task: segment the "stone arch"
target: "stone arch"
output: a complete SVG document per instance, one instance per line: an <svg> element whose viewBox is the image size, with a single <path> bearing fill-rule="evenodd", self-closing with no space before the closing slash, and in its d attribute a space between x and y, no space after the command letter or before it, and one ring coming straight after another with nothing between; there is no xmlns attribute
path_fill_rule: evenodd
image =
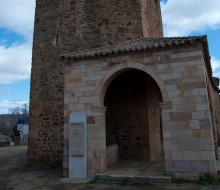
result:
<svg viewBox="0 0 220 190"><path fill-rule="evenodd" d="M103 107L104 103L104 99L106 91L109 86L114 79L122 73L129 70L139 70L144 72L153 78L157 84L161 92L162 96L163 102L168 102L169 100L167 91L163 82L153 69L148 66L141 64L134 63L131 63L127 64L122 64L115 67L111 70L103 77L101 78L96 86L96 90L94 100L94 106L97 107Z"/></svg>

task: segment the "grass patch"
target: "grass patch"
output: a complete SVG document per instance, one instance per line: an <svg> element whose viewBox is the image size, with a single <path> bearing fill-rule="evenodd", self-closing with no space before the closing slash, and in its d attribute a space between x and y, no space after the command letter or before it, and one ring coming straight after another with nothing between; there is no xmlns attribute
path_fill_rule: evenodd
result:
<svg viewBox="0 0 220 190"><path fill-rule="evenodd" d="M100 181L100 177L99 176L95 176L89 183L94 184L98 183Z"/></svg>
<svg viewBox="0 0 220 190"><path fill-rule="evenodd" d="M203 175L205 176L201 176L198 182L198 184L205 185L216 185L220 184L220 178L219 177L217 178L212 176L208 174Z"/></svg>
<svg viewBox="0 0 220 190"><path fill-rule="evenodd" d="M125 177L126 178L122 178L119 182L120 185L125 186L129 185L131 183L130 179Z"/></svg>
<svg viewBox="0 0 220 190"><path fill-rule="evenodd" d="M22 168L25 170L35 170L42 169L40 170L45 169L61 169L62 167L62 161L35 161L37 162L32 162L27 164Z"/></svg>
<svg viewBox="0 0 220 190"><path fill-rule="evenodd" d="M191 183L195 182L190 180L184 179L176 179L173 181L177 184Z"/></svg>

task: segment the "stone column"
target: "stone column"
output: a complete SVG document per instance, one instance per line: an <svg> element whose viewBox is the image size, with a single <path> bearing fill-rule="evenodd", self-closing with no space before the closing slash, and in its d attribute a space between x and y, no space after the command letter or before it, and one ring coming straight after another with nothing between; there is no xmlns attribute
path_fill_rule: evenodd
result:
<svg viewBox="0 0 220 190"><path fill-rule="evenodd" d="M99 173L106 171L106 128L105 115L106 107L93 107L91 111L91 116L87 117L88 131L88 173L89 177L92 177Z"/></svg>
<svg viewBox="0 0 220 190"><path fill-rule="evenodd" d="M172 142L171 141L171 133L169 127L166 126L172 126L172 122L170 120L170 114L172 111L172 102L168 101L169 102L164 102L160 103L162 114L161 120L162 124L162 128L163 142L165 156L165 160L166 170L167 174L169 175L172 171L169 166L172 160L171 153L172 155L171 149L174 148L175 148L175 144ZM167 147L168 146L170 147Z"/></svg>
<svg viewBox="0 0 220 190"><path fill-rule="evenodd" d="M164 143L165 157L166 171L167 175L171 175L176 178L181 178L193 180L197 180L201 175L208 174L215 176L217 176L216 163L215 153L214 149L214 145L212 135L210 116L208 111L199 111L199 106L195 112L190 111L186 112L176 111L176 105L170 103L172 102L166 102L161 104L162 112L163 133ZM188 103L184 106L190 106Z"/></svg>

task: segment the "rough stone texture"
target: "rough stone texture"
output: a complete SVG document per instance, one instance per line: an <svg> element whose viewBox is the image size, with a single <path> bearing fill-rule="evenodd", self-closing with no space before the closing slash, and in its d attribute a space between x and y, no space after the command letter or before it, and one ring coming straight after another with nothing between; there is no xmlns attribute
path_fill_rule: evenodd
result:
<svg viewBox="0 0 220 190"><path fill-rule="evenodd" d="M94 1L88 0L36 0L36 6L34 35L31 82L30 103L30 137L28 149L28 156L30 160L43 160L47 159L54 160L61 160L63 155L63 141L65 143L63 126L64 122L63 113L63 102L64 96L63 89L64 85L63 70L63 62L58 62L60 54L72 51L81 50L97 47L108 44L114 44L119 42L142 37L162 37L162 27L159 0L119 0L98 0ZM83 103L88 99L83 97L78 100L82 103L77 107L82 107ZM91 101L85 105L85 109L91 107ZM83 83L79 77L73 80Z"/></svg>

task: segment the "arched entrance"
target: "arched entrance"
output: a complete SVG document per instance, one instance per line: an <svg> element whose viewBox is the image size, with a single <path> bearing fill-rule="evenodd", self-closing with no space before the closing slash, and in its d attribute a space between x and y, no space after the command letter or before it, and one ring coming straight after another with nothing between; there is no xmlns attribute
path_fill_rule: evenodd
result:
<svg viewBox="0 0 220 190"><path fill-rule="evenodd" d="M114 144L117 144L119 148L119 158L125 160L139 160L143 161L152 160L156 160L160 157L162 150L161 110L159 104L162 100L162 96L159 88L157 84L151 76L144 72L136 69L125 71L115 78L107 88L104 100L104 104L107 108L106 113L106 143L107 147Z"/></svg>

